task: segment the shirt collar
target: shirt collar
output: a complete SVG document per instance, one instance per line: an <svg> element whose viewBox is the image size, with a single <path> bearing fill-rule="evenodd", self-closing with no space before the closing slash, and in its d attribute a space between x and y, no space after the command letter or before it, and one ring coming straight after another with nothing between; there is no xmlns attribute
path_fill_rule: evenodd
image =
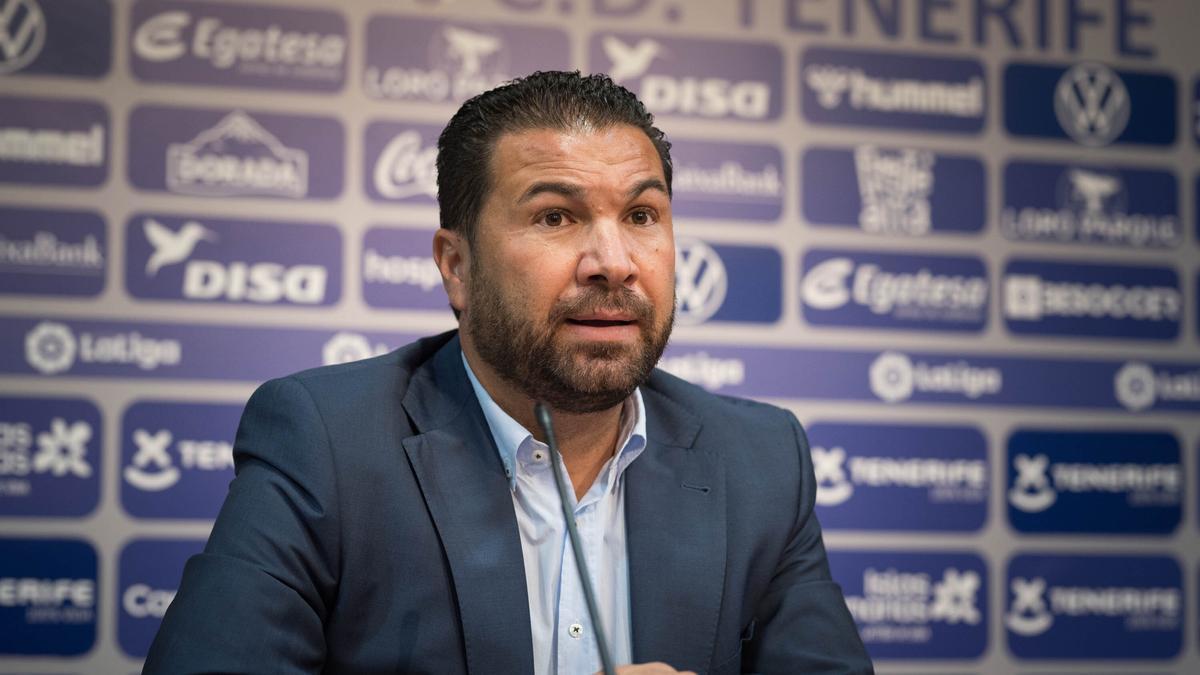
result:
<svg viewBox="0 0 1200 675"><path fill-rule="evenodd" d="M499 406L477 379L464 353L460 352L465 370L481 407L496 444L511 489L516 490L518 450L527 442L544 447L533 435ZM646 414L642 396L639 387L622 403L621 424L615 458L608 466L606 482L610 489L616 485L616 481L628 466L646 448Z"/></svg>

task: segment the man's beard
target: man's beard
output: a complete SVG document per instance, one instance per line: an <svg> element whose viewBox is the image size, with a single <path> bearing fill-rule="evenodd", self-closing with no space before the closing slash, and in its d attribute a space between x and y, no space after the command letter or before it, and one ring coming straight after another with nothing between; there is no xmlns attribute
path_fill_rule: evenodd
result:
<svg viewBox="0 0 1200 675"><path fill-rule="evenodd" d="M463 317L462 331L469 333L480 357L502 378L535 401L541 401L556 409L572 413L589 413L609 409L627 399L636 388L645 382L664 351L673 325L674 310L662 327L658 328L657 312L648 300L627 288L607 291L597 286L588 287L570 301L560 300L551 309L549 318L523 317L509 297L472 261L468 308ZM563 344L557 330L569 316L586 315L597 311L616 312L635 318L639 329L639 340L633 345L604 342Z"/></svg>

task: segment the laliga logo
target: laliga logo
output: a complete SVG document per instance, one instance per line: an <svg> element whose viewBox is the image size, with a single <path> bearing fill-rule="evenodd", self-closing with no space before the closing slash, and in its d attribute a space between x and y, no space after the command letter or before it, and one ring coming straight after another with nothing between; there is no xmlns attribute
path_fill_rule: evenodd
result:
<svg viewBox="0 0 1200 675"><path fill-rule="evenodd" d="M1013 577L1010 587L1014 595L1011 607L1005 618L1005 624L1009 630L1022 636L1033 636L1043 633L1051 627L1054 619L1046 604L1044 597L1047 582L1042 578L1026 579L1018 577Z"/></svg>
<svg viewBox="0 0 1200 675"><path fill-rule="evenodd" d="M1048 508L1056 501L1057 493L1051 485L1047 473L1049 461L1047 455L1041 454L1032 457L1019 453L1014 459L1014 467L1017 472L1015 483L1008 493L1009 502L1016 508L1029 513L1039 512Z"/></svg>
<svg viewBox="0 0 1200 675"><path fill-rule="evenodd" d="M47 375L59 373L67 370L73 365L77 350L77 342L73 333L65 324L43 321L27 334L25 342L25 352L28 363L37 370Z"/></svg>
<svg viewBox="0 0 1200 675"><path fill-rule="evenodd" d="M437 197L437 150L435 146L424 147L420 134L412 129L398 134L390 140L376 162L373 173L374 188L384 197L391 199L403 199L422 194L433 198Z"/></svg>
<svg viewBox="0 0 1200 675"><path fill-rule="evenodd" d="M844 448L836 447L828 449L821 447L814 447L810 450L818 489L816 497L816 503L824 506L831 506L840 504L848 500L855 489L848 479L844 469L846 454Z"/></svg>
<svg viewBox="0 0 1200 675"><path fill-rule="evenodd" d="M818 310L829 310L844 306L852 297L846 282L855 269L855 264L850 258L838 257L823 261L809 270L802 281L801 294L805 304Z"/></svg>
<svg viewBox="0 0 1200 675"><path fill-rule="evenodd" d="M137 447L137 451L131 461L131 465L126 467L123 473L125 480L135 487L145 491L162 491L174 485L180 478L180 470L174 466L168 448L174 438L169 430L163 429L152 435L144 429L136 429L133 433L133 439Z"/></svg>
<svg viewBox="0 0 1200 675"><path fill-rule="evenodd" d="M1118 401L1128 409L1134 411L1141 411L1152 407L1156 400L1155 381L1155 373L1149 365L1139 362L1128 362L1117 373L1114 379L1115 395Z"/></svg>
<svg viewBox="0 0 1200 675"><path fill-rule="evenodd" d="M1059 123L1063 130L1078 143L1093 147L1108 145L1124 131L1131 113L1131 102L1126 88L1119 76L1106 66L1095 63L1083 63L1072 67L1063 74L1056 87L1054 98L1054 110Z"/></svg>
<svg viewBox="0 0 1200 675"><path fill-rule="evenodd" d="M869 381L872 392L883 401L890 403L900 402L910 398L914 390L913 364L907 355L895 352L885 352L876 358L869 369Z"/></svg>
<svg viewBox="0 0 1200 675"><path fill-rule="evenodd" d="M32 62L40 53L44 45L47 29L42 11L34 0L0 0L0 75L16 72Z"/></svg>
<svg viewBox="0 0 1200 675"><path fill-rule="evenodd" d="M372 346L368 338L362 334L350 332L338 332L324 344L322 352L322 365L331 365L347 363L368 358L386 353L388 350L387 346L381 343Z"/></svg>
<svg viewBox="0 0 1200 675"><path fill-rule="evenodd" d="M693 238L681 238L676 245L676 282L677 318L682 325L693 325L701 323L713 316L721 307L725 299L728 286L728 278L724 264L714 249L704 242Z"/></svg>

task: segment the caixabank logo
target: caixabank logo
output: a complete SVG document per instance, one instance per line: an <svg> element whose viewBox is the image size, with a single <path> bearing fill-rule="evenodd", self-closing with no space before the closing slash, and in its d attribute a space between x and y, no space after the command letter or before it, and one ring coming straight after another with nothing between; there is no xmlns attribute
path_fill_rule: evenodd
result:
<svg viewBox="0 0 1200 675"><path fill-rule="evenodd" d="M1077 243L1134 249L1153 248L1175 248L1182 244L1184 235L1179 206L1177 178L1172 171L1113 166L1017 161L1006 165L1003 178L1003 201L999 225L1001 233L1009 240L1054 243Z"/></svg>
<svg viewBox="0 0 1200 675"><path fill-rule="evenodd" d="M318 306L334 304L341 295L342 238L338 229L331 225L224 219L201 216L154 214L136 214L126 224L126 287L135 298L266 305L275 304Z"/></svg>
<svg viewBox="0 0 1200 675"><path fill-rule="evenodd" d="M315 91L336 91L342 88L345 78L348 42L345 20L335 12L248 3L212 2L192 0L139 0L132 9L130 41L131 68L136 78L150 82L174 83Z"/></svg>
<svg viewBox="0 0 1200 675"><path fill-rule="evenodd" d="M706 241L693 237L680 236L676 241L675 282L676 307L675 320L681 325L695 325L708 322L772 323L779 320L782 310L782 257L777 249L769 247L734 245Z"/></svg>
<svg viewBox="0 0 1200 675"><path fill-rule="evenodd" d="M682 139L673 136L671 150L673 169L672 187L673 191L672 212L678 218L705 218L763 222L777 221L782 212L784 188L783 156L779 148L773 145Z"/></svg>
<svg viewBox="0 0 1200 675"><path fill-rule="evenodd" d="M1168 341L1178 339L1183 320L1184 299L1178 275L1173 268L1123 265L1106 265L1027 259L1013 259L1007 262L1001 282L1002 313L1009 332L1020 335L1052 335L1097 338L1124 338Z"/></svg>
<svg viewBox="0 0 1200 675"><path fill-rule="evenodd" d="M370 228L364 236L361 266L363 300L371 307L429 310L446 310L450 304L443 288L441 275L430 253L432 233L429 229L406 229L380 226Z"/></svg>
<svg viewBox="0 0 1200 675"><path fill-rule="evenodd" d="M858 327L936 331L975 332L983 330L987 320L990 286L984 262L977 257L907 254L844 250L811 249L804 255L800 291L802 313L808 323L820 326Z"/></svg>
<svg viewBox="0 0 1200 675"><path fill-rule="evenodd" d="M437 196L437 142L442 127L427 124L385 121L375 121L368 124L364 136L364 189L369 198L376 201L429 205L435 205Z"/></svg>
<svg viewBox="0 0 1200 675"><path fill-rule="evenodd" d="M58 186L93 187L101 185L107 179L110 153L110 128L108 110L100 103L82 100L52 99L0 96L0 183Z"/></svg>
<svg viewBox="0 0 1200 675"><path fill-rule="evenodd" d="M800 102L804 117L811 123L950 133L977 133L983 130L987 109L986 79L982 64L975 59L948 58L879 51L863 51L811 46L802 53L800 68Z"/></svg>
<svg viewBox="0 0 1200 675"><path fill-rule="evenodd" d="M589 62L591 71L607 73L614 81L632 90L653 114L701 118L755 121L773 120L780 117L782 108L782 53L777 45L757 42L738 42L623 33L601 33L591 37L589 49Z"/></svg>
<svg viewBox="0 0 1200 675"><path fill-rule="evenodd" d="M1168 74L1119 70L1098 62L1082 62L1069 65L1010 63L1004 69L1004 118L1008 133L1017 136L1065 140L1089 147L1103 147L1111 144L1170 145L1176 141L1177 112L1177 92L1175 79Z"/></svg>
<svg viewBox="0 0 1200 675"><path fill-rule="evenodd" d="M104 76L110 68L112 51L112 6L109 0L0 0L0 76L17 75L58 76L97 78Z"/></svg>
<svg viewBox="0 0 1200 675"><path fill-rule="evenodd" d="M363 88L368 98L412 102L458 103L511 79L539 70L566 70L571 64L568 36L561 30L537 26L443 20L384 14L369 17L366 29L366 57Z"/></svg>
<svg viewBox="0 0 1200 675"><path fill-rule="evenodd" d="M926 426L818 421L806 426L818 488L816 502L822 525L827 529L905 531L962 532L979 530L986 522L990 475L986 441L979 429L966 426Z"/></svg>
<svg viewBox="0 0 1200 675"><path fill-rule="evenodd" d="M88 400L71 398L0 397L0 517L23 516L80 517L91 513L99 503L100 479L103 463L100 449L103 437L100 411Z"/></svg>
<svg viewBox="0 0 1200 675"><path fill-rule="evenodd" d="M1172 659L1181 651L1185 610L1180 567L1174 558L1159 556L1020 554L1011 559L1007 569L1005 624L1009 649L1020 659Z"/></svg>
<svg viewBox="0 0 1200 675"><path fill-rule="evenodd" d="M98 558L95 549L85 541L74 539L34 539L0 538L0 655L17 656L79 656L92 650L96 640L98 601Z"/></svg>
<svg viewBox="0 0 1200 675"><path fill-rule="evenodd" d="M167 610L176 595L185 564L189 558L202 552L206 541L197 539L136 539L126 544L119 555L117 596L119 603L117 614L117 640L125 654L134 658L145 658Z"/></svg>
<svg viewBox="0 0 1200 675"><path fill-rule="evenodd" d="M1181 522L1184 481L1179 442L1173 434L1165 432L1116 430L1089 431L1017 429L1009 438L1007 452L1007 500L1009 522L1019 532L1101 533L1105 534L1162 535L1172 533Z"/></svg>
<svg viewBox="0 0 1200 675"><path fill-rule="evenodd" d="M0 235L0 294L71 296L97 296L104 289L108 255L107 236L104 218L94 211L58 210L12 207L0 207L0 221L5 229Z"/></svg>
<svg viewBox="0 0 1200 675"><path fill-rule="evenodd" d="M121 502L126 512L138 518L215 518L233 477L233 441L242 409L241 405L155 401L145 401L131 404L123 416L121 438Z"/></svg>
<svg viewBox="0 0 1200 675"><path fill-rule="evenodd" d="M917 148L885 148L872 145L862 145L852 148L810 148L803 153L801 163L801 191L804 217L809 223L859 229L870 234L911 237L933 234L971 234L981 231L985 223L986 203L986 177L982 161L973 157L945 154Z"/></svg>
<svg viewBox="0 0 1200 675"><path fill-rule="evenodd" d="M286 199L329 199L340 195L343 185L344 161L343 156L344 136L341 124L333 118L238 110L192 109L162 106L139 106L130 115L128 179L139 189L205 197L270 197Z"/></svg>
<svg viewBox="0 0 1200 675"><path fill-rule="evenodd" d="M976 554L963 552L915 553L878 550L874 551L831 551L828 556L834 580L841 585L847 605L870 655L875 659L969 659L981 656L986 649L988 638L988 573L984 561Z"/></svg>

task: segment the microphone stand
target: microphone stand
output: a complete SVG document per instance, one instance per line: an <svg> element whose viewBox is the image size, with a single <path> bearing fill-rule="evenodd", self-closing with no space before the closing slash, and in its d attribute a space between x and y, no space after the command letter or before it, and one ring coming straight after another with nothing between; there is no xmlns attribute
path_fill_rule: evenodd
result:
<svg viewBox="0 0 1200 675"><path fill-rule="evenodd" d="M576 569L581 583L605 675L615 675L615 671L596 603L581 544L572 510L570 506L571 502L562 475L563 462L554 436L549 409L541 402L536 402L535 407L535 415L545 435L552 459L554 480L558 490L563 514L576 565Z"/></svg>

